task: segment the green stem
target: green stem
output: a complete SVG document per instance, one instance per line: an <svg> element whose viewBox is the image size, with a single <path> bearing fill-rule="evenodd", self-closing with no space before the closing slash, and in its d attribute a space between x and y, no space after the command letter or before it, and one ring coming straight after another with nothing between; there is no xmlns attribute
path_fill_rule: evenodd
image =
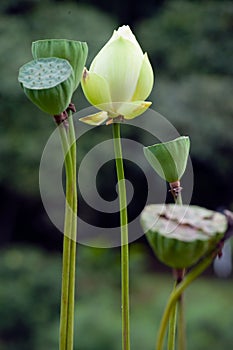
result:
<svg viewBox="0 0 233 350"><path fill-rule="evenodd" d="M175 348L176 329L177 309L177 302L172 308L170 313L169 322L168 338L167 349L170 350L174 350ZM176 282L174 287L175 288L176 286Z"/></svg>
<svg viewBox="0 0 233 350"><path fill-rule="evenodd" d="M68 120L68 125L67 129L64 124L60 124L59 128L63 151L65 159L66 181L66 201L65 218L64 229L63 252L62 284L61 299L60 328L60 337L59 350L73 350L73 340L74 318L74 301L75 279L76 249L77 212L77 199L76 176L76 147L72 116Z"/></svg>
<svg viewBox="0 0 233 350"><path fill-rule="evenodd" d="M70 240L71 238L70 247L70 263L69 284L68 320L67 325L67 350L73 350L74 328L74 319L75 297L75 284L76 262L76 252L77 218L77 197L76 174L76 140L72 114L70 111L69 124L69 130L68 134L70 149L71 157L73 166L72 169L72 191L73 195L72 206L72 226Z"/></svg>
<svg viewBox="0 0 233 350"><path fill-rule="evenodd" d="M177 309L178 311L178 346L179 350L185 350L184 348L180 348L181 343L184 344L185 335L184 330L185 330L184 323L184 316L183 301L181 304L182 295L176 303L175 303L171 309L169 319L168 340L167 345L167 349L170 350L174 350L176 345L176 340L177 318ZM174 182L171 187L174 200L177 205L183 205L181 191L174 191ZM184 270L178 270L174 269L174 273L176 278L175 287L180 282L183 277ZM178 189L180 186L180 182L177 182Z"/></svg>
<svg viewBox="0 0 233 350"><path fill-rule="evenodd" d="M125 183L124 172L120 134L120 123L113 123L113 136L115 157L117 174L118 182L119 200L120 212L121 236L121 277L122 299L122 350L130 350L130 328L129 305L129 262L128 239L128 224L127 205L126 190Z"/></svg>
<svg viewBox="0 0 233 350"><path fill-rule="evenodd" d="M179 205L182 205L183 204L181 192L179 193L178 193L177 197L175 199L175 203Z"/></svg>
<svg viewBox="0 0 233 350"><path fill-rule="evenodd" d="M177 327L178 333L178 349L181 350L185 350L186 348L186 340L185 327L185 323L184 300L184 296L181 294L177 302L176 308L178 308L178 323ZM181 191L179 191L175 199L175 203L179 205L182 205L183 203ZM182 281L181 280L177 282L179 283Z"/></svg>
<svg viewBox="0 0 233 350"><path fill-rule="evenodd" d="M186 348L185 326L184 307L183 295L181 295L174 307L177 313L177 309L178 311L178 323L177 327L178 333L178 349L181 350L185 350ZM175 203L178 205L182 205L183 203L180 184L179 180L177 184L177 185L180 190L176 191L172 191ZM177 279L176 283L179 284L182 280L185 273L185 270L177 270L175 271L174 271L177 277ZM172 312L173 313L174 312L172 308L170 317L173 318ZM175 340L172 349L176 348L175 347ZM175 322L177 322L177 319L175 319ZM176 329L176 324L174 326ZM175 333L174 336L175 338Z"/></svg>
<svg viewBox="0 0 233 350"><path fill-rule="evenodd" d="M66 349L67 339L67 333L68 311L69 289L69 281L70 259L70 239L66 236L64 234L63 243L63 251L62 272L62 277L61 298L60 320L60 327L59 348L60 350L64 350Z"/></svg>
<svg viewBox="0 0 233 350"><path fill-rule="evenodd" d="M59 129L62 146L65 159L66 179L66 198L65 219L64 226L63 249L62 274L61 300L60 321L60 337L59 346L60 350L66 350L67 334L68 309L69 281L70 259L70 236L71 222L70 209L71 193L67 190L71 187L69 185L72 181L72 161L70 153L68 151L69 148L67 136L65 128L63 124L59 124Z"/></svg>
<svg viewBox="0 0 233 350"><path fill-rule="evenodd" d="M184 278L182 282L180 282L170 295L161 321L158 335L157 342L156 350L162 350L163 348L164 337L169 319L170 314L173 307L182 294L185 289L211 264L215 256L215 252L212 252L199 262L199 264L190 271Z"/></svg>
<svg viewBox="0 0 233 350"><path fill-rule="evenodd" d="M178 326L177 324L178 332L178 349L181 350L185 350L186 348L185 325L184 306L184 301L183 294L181 294L178 301Z"/></svg>

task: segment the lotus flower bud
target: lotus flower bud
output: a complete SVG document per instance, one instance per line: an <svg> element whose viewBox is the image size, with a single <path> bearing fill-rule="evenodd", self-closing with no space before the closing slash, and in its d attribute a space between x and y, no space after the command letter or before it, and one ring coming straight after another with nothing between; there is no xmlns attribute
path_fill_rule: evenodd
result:
<svg viewBox="0 0 233 350"><path fill-rule="evenodd" d="M103 122L108 118L115 118L122 115L125 119L132 119L146 111L152 102L145 101L152 89L154 77L152 68L146 53L144 55L140 46L132 32L128 26L123 26L115 31L110 39L97 55L91 64L89 70L85 69L81 82L84 94L89 102L101 110L107 112L107 115L100 112L97 117L96 113L92 121L91 115L80 119L84 122L95 125L98 125Z"/></svg>

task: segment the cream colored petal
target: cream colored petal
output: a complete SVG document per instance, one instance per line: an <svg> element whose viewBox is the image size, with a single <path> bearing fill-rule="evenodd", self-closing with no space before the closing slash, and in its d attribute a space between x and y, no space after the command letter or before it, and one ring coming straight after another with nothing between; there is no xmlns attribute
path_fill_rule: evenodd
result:
<svg viewBox="0 0 233 350"><path fill-rule="evenodd" d="M98 126L105 122L108 118L108 116L107 112L103 111L97 113L78 119L81 121L85 123L90 125L94 125Z"/></svg>
<svg viewBox="0 0 233 350"><path fill-rule="evenodd" d="M135 36L128 25L124 25L120 27L119 27L115 34L112 38L114 40L120 37L121 37L132 42L137 48L141 54L143 54L142 50Z"/></svg>
<svg viewBox="0 0 233 350"><path fill-rule="evenodd" d="M105 78L108 83L111 95L112 102L129 101L131 100L134 94L137 84L143 60L143 54L138 54L138 48L128 40L126 40L120 37L107 46L106 49L99 53L94 60L90 68L90 72L95 73Z"/></svg>
<svg viewBox="0 0 233 350"><path fill-rule="evenodd" d="M124 116L125 119L132 119L140 115L146 111L150 106L152 103L153 102L145 101L133 101L135 102L130 102L122 104L118 109L118 114Z"/></svg>
<svg viewBox="0 0 233 350"><path fill-rule="evenodd" d="M92 72L90 72L86 69L85 68L83 75L83 77L81 83L83 91L85 95L85 96L90 103L100 109L108 110L108 108L111 109L111 97L109 87L107 82L104 78L97 74Z"/></svg>
<svg viewBox="0 0 233 350"><path fill-rule="evenodd" d="M90 67L90 71L94 70L95 64L96 66L96 61L102 60L103 55L105 55L109 45L111 44L118 39L121 38L132 43L137 51L137 55L142 56L143 56L143 53L141 48L136 38L132 32L129 26L124 25L115 30L114 31L111 37L108 41L99 52L94 59Z"/></svg>
<svg viewBox="0 0 233 350"><path fill-rule="evenodd" d="M134 94L132 98L132 101L143 100L145 100L149 95L152 89L154 81L154 76L153 72L152 67L148 58L147 54L145 54L144 57L141 68L139 76Z"/></svg>

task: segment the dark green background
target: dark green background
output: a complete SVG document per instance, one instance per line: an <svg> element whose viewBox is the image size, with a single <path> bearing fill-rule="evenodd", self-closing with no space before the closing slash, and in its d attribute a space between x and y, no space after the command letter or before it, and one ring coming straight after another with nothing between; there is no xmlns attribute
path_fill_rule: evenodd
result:
<svg viewBox="0 0 233 350"><path fill-rule="evenodd" d="M16 350L57 350L57 337L59 317L60 280L62 236L50 222L43 208L39 194L38 171L41 155L46 142L54 128L53 119L44 114L27 100L17 81L18 68L31 59L30 45L32 41L45 38L63 38L87 41L90 52L87 65L119 25L130 24L144 51L148 52L155 74L155 86L149 98L153 103L153 108L167 118L181 134L189 135L191 139L191 156L194 168L195 182L192 203L216 210L233 209L233 173L232 158L233 154L232 43L233 4L229 1L148 1L75 1L3 0L0 4L0 69L1 73L0 102L0 254L0 349ZM77 317L77 350L120 349L120 288L119 253L118 249L107 250L95 249L79 246L79 283ZM153 256L143 238L131 245L132 333L133 350L153 349L158 323L172 282L167 276L168 269L164 268ZM189 349L229 349L233 341L231 329L233 321L231 280L217 280L210 269L206 278L191 288L187 298ZM115 178L111 184L100 180L100 189L106 199L115 187ZM79 110L88 106L80 88L73 98ZM135 203L135 212L143 205L144 193L139 193ZM125 134L140 141L141 135L133 135L126 127ZM81 143L81 154L88 147L89 139ZM105 128L99 128L104 138L109 131ZM129 169L133 182L140 182ZM112 178L112 167L108 170Z"/></svg>

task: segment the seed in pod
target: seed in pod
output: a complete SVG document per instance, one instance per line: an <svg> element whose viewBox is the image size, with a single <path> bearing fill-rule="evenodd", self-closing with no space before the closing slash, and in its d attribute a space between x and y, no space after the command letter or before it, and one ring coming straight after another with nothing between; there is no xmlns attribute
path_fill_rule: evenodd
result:
<svg viewBox="0 0 233 350"><path fill-rule="evenodd" d="M22 66L19 71L18 81L19 81L27 97L43 111L52 115L60 114L69 106L74 89L74 75L72 67L67 60L54 57L44 58L31 61Z"/></svg>

